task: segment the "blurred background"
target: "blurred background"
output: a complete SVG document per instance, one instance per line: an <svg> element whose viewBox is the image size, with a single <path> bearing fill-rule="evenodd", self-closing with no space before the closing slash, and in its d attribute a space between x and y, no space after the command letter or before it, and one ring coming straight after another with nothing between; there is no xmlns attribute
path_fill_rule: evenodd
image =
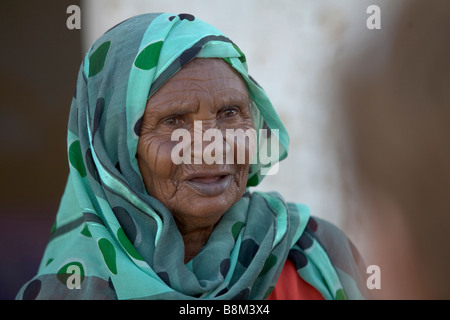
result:
<svg viewBox="0 0 450 320"><path fill-rule="evenodd" d="M99 0L19 1L5 0L0 5L0 31L2 47L0 54L0 147L2 151L1 163L0 222L0 299L12 299L22 285L36 273L64 188L68 172L66 149L66 131L69 108L81 60L93 41L104 32L119 22L131 16L147 12L190 13L220 29L246 53L250 73L265 89L285 124L291 139L289 157L282 162L276 175L266 177L258 189L268 191L276 190L288 200L308 204L313 215L326 219L343 229L360 250L368 265L377 264L376 257L370 254L372 237L367 237L366 227L372 223L370 216L361 215L360 189L355 182L353 170L355 166L345 130L345 121L341 106L341 82L342 66L363 69L363 78L371 76L386 64L391 52L398 15L409 0L277 0L193 0L189 1L173 0ZM78 5L81 10L81 30L69 30L65 24L70 15L65 11L69 5ZM381 30L369 30L365 24L370 15L366 10L373 3L381 8ZM350 64L357 59L360 64Z"/></svg>
<svg viewBox="0 0 450 320"><path fill-rule="evenodd" d="M66 10L71 3L80 5L80 1L21 1L5 0L0 3L0 82L0 147L1 151L0 166L0 280L0 299L13 299L19 288L35 274L48 238L64 187L68 172L66 152L66 132L69 107L76 83L76 76L82 56L81 30L68 30L66 26L67 15Z"/></svg>

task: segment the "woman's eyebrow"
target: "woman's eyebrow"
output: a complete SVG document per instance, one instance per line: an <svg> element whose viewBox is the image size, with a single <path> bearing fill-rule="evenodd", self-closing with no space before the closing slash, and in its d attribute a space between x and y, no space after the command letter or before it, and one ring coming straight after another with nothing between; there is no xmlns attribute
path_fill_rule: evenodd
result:
<svg viewBox="0 0 450 320"><path fill-rule="evenodd" d="M219 98L219 100L227 99L239 101L240 100L245 101L243 100L248 100L249 96L249 93L235 88L219 88L216 92L216 93Z"/></svg>
<svg viewBox="0 0 450 320"><path fill-rule="evenodd" d="M185 114L191 112L195 112L198 108L198 103L194 103L193 101L182 100L178 100L174 101L167 100L151 104L149 104L146 109L145 114L148 114L150 116L155 117L155 113L159 116L163 117L174 114L178 115Z"/></svg>
<svg viewBox="0 0 450 320"><path fill-rule="evenodd" d="M226 106L236 106L241 108L246 107L248 106L249 98L249 97L241 93L235 94L237 93L232 93L232 94L224 96L217 103L216 108L222 108Z"/></svg>

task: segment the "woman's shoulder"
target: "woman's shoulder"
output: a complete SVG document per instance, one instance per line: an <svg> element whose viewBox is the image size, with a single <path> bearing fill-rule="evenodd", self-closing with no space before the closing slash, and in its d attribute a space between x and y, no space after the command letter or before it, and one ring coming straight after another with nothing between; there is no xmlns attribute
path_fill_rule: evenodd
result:
<svg viewBox="0 0 450 320"><path fill-rule="evenodd" d="M363 296L367 296L367 290L364 277L366 273L366 266L363 258L358 249L344 231L339 227L333 223L322 218L311 216L308 222L306 231L322 246L336 270L341 280L344 284L352 279L351 285L356 285L357 289Z"/></svg>

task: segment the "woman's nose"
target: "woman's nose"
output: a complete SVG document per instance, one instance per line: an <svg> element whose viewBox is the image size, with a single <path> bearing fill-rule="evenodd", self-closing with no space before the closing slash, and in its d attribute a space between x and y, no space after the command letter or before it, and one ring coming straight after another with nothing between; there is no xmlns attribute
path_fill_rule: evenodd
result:
<svg viewBox="0 0 450 320"><path fill-rule="evenodd" d="M232 148L226 139L226 135L225 130L221 130L218 128L215 120L201 121L194 121L194 126L192 144L194 145L191 147L194 164L211 164L215 163L220 164L226 163L227 154L232 150Z"/></svg>

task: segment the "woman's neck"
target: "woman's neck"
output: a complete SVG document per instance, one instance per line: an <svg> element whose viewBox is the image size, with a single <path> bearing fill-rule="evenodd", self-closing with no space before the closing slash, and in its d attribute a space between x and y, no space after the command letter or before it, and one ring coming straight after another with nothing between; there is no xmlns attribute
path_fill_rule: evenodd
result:
<svg viewBox="0 0 450 320"><path fill-rule="evenodd" d="M187 263L200 252L202 248L206 243L208 241L209 237L214 229L214 226L210 226L210 227L195 229L187 231L185 230L180 230L183 240L185 249L185 253L184 262Z"/></svg>

